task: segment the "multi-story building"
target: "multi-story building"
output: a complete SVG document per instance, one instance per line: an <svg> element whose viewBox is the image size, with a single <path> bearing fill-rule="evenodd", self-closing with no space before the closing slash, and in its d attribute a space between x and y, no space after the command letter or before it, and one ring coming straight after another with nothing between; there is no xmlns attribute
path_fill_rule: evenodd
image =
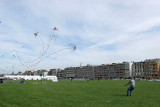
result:
<svg viewBox="0 0 160 107"><path fill-rule="evenodd" d="M67 67L69 68L65 68L63 74L64 78L68 79L71 78L75 78L76 77L75 73L76 75L76 67Z"/></svg>
<svg viewBox="0 0 160 107"><path fill-rule="evenodd" d="M110 72L109 71L110 67L107 63L107 65L103 64L102 65L96 66L95 65L94 73L95 79L110 79Z"/></svg>
<svg viewBox="0 0 160 107"><path fill-rule="evenodd" d="M160 78L160 59L148 59L147 61L147 58L144 62L144 67L145 77L149 79L155 79Z"/></svg>
<svg viewBox="0 0 160 107"><path fill-rule="evenodd" d="M94 66L90 65L85 66L77 67L76 68L76 78L81 78L93 80L94 78Z"/></svg>
<svg viewBox="0 0 160 107"><path fill-rule="evenodd" d="M121 78L119 79L124 78L129 78L130 76L129 62L124 62L122 63L116 63L108 64L104 64L97 66L96 65L94 70L95 74L95 78L98 79L108 79Z"/></svg>
<svg viewBox="0 0 160 107"><path fill-rule="evenodd" d="M144 62L140 61L142 62L133 62L132 67L132 76L136 78L144 78L145 77L144 73L145 75L144 68Z"/></svg>
<svg viewBox="0 0 160 107"><path fill-rule="evenodd" d="M58 71L60 71L60 69L50 69L50 72L49 70L48 75L57 76Z"/></svg>
<svg viewBox="0 0 160 107"><path fill-rule="evenodd" d="M58 70L57 75L58 79L64 79L64 70Z"/></svg>
<svg viewBox="0 0 160 107"><path fill-rule="evenodd" d="M48 75L48 71L43 69L39 70L37 70L35 74L36 75L43 76L47 76Z"/></svg>
<svg viewBox="0 0 160 107"><path fill-rule="evenodd" d="M124 63L120 63L114 64L114 71L115 69L114 73L116 73L116 77L121 78L129 78L130 76L130 66L129 62L122 62Z"/></svg>
<svg viewBox="0 0 160 107"><path fill-rule="evenodd" d="M27 69L24 73L24 75L32 75L32 72L31 71L27 71Z"/></svg>

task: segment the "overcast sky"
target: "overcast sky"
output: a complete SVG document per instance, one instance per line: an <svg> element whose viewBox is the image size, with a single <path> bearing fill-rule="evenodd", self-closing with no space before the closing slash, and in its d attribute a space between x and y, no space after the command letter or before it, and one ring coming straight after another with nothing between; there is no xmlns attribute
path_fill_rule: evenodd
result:
<svg viewBox="0 0 160 107"><path fill-rule="evenodd" d="M146 59L160 58L160 1L158 0L0 0L0 72L4 73L13 71L15 72L28 70L32 70L57 68L74 67L80 66L80 62L84 66L88 64L97 65L115 63L120 63L124 61L142 61ZM37 37L35 39L34 33L39 32ZM76 51L72 50L74 45L76 46ZM58 30L52 30L55 26Z"/></svg>

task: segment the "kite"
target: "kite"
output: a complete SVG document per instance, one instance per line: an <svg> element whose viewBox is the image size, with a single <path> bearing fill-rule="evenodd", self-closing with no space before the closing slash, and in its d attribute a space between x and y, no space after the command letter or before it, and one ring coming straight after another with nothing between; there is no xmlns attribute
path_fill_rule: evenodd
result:
<svg viewBox="0 0 160 107"><path fill-rule="evenodd" d="M76 50L76 46L74 44L73 46L73 50L75 51Z"/></svg>
<svg viewBox="0 0 160 107"><path fill-rule="evenodd" d="M38 32L33 34L35 35L35 39L37 35L38 37Z"/></svg>
<svg viewBox="0 0 160 107"><path fill-rule="evenodd" d="M58 30L55 26L53 29L54 30Z"/></svg>

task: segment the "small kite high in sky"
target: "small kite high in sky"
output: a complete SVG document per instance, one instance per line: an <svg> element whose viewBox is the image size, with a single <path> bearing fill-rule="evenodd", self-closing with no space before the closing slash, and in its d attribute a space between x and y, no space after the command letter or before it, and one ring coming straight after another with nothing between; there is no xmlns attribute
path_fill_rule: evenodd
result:
<svg viewBox="0 0 160 107"><path fill-rule="evenodd" d="M33 34L35 35L35 39L37 35L38 37L38 32Z"/></svg>
<svg viewBox="0 0 160 107"><path fill-rule="evenodd" d="M73 46L73 50L75 51L76 50L76 46L74 44Z"/></svg>
<svg viewBox="0 0 160 107"><path fill-rule="evenodd" d="M54 30L58 30L55 26L53 29Z"/></svg>

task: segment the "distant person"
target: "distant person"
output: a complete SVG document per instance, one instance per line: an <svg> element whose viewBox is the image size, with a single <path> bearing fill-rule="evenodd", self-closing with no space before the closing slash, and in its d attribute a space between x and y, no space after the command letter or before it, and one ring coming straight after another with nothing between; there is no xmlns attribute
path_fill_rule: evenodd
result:
<svg viewBox="0 0 160 107"><path fill-rule="evenodd" d="M0 79L0 83L3 83L3 79Z"/></svg>
<svg viewBox="0 0 160 107"><path fill-rule="evenodd" d="M72 82L72 78L70 78L71 83Z"/></svg>
<svg viewBox="0 0 160 107"><path fill-rule="evenodd" d="M20 83L24 83L25 81L25 79L23 77Z"/></svg>
<svg viewBox="0 0 160 107"><path fill-rule="evenodd" d="M124 86L130 85L130 86L127 91L127 97L129 94L130 91L130 96L132 96L132 92L135 87L135 81L133 77L132 77L130 81L125 85Z"/></svg>

